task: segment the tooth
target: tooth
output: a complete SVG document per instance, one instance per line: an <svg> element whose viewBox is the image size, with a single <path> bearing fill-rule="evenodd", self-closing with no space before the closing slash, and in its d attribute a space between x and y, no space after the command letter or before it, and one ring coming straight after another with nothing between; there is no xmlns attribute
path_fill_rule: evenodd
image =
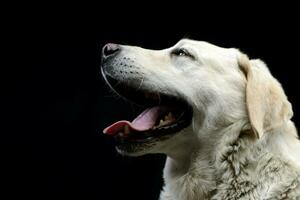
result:
<svg viewBox="0 0 300 200"><path fill-rule="evenodd" d="M165 121L168 121L169 120L169 116L167 115L164 117Z"/></svg>
<svg viewBox="0 0 300 200"><path fill-rule="evenodd" d="M124 132L125 134L129 134L130 130L129 132L129 128L128 125L125 125L124 128Z"/></svg>
<svg viewBox="0 0 300 200"><path fill-rule="evenodd" d="M168 114L169 120L174 120L175 118L173 114L174 113L169 112Z"/></svg>
<svg viewBox="0 0 300 200"><path fill-rule="evenodd" d="M159 126L164 124L164 122L161 118L159 125Z"/></svg>

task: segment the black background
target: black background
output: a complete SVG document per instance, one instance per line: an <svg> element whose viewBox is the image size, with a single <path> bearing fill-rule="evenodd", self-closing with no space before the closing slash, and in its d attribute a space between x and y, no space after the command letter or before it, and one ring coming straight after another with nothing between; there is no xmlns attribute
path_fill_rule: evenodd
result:
<svg viewBox="0 0 300 200"><path fill-rule="evenodd" d="M294 120L297 126L300 122L299 116L300 110L298 90L299 34L297 17L290 13L288 18L264 16L254 21L246 21L233 19L225 19L221 16L214 20L204 18L187 26L188 18L176 23L177 14L164 21L157 19L141 22L135 18L111 23L104 23L105 16L93 19L93 23L78 22L81 18L56 19L53 23L50 18L41 22L36 20L37 16L20 21L17 25L9 24L15 29L4 38L7 45L5 56L9 63L3 66L5 73L1 73L3 84L1 110L4 117L1 128L1 164L3 168L1 178L3 185L1 189L12 197L19 196L43 199L48 198L54 199L63 197L67 199L81 197L81 199L157 199L162 185L162 172L165 157L161 155L149 155L137 158L122 157L115 152L113 140L104 136L101 130L107 125L121 119L133 119L134 113L130 105L114 97L108 90L99 74L101 48L108 42L136 45L146 48L160 49L169 47L184 37L200 40L205 40L223 47L237 47L252 58L261 58L267 63L274 76L280 80L294 108ZM244 13L238 15L241 19Z"/></svg>

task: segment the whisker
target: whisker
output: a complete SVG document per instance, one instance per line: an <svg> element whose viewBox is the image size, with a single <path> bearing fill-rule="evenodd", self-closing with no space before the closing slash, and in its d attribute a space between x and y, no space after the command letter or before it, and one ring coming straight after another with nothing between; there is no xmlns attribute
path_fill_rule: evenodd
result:
<svg viewBox="0 0 300 200"><path fill-rule="evenodd" d="M144 80L144 76L142 76L142 78L138 88L136 89L139 90L141 88Z"/></svg>
<svg viewBox="0 0 300 200"><path fill-rule="evenodd" d="M158 101L160 105L161 103L161 98L160 93L156 92L156 93L158 97Z"/></svg>

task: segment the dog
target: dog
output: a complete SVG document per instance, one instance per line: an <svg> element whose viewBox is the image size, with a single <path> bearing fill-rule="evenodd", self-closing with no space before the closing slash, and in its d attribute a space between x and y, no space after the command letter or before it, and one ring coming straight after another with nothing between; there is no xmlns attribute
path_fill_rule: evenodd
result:
<svg viewBox="0 0 300 200"><path fill-rule="evenodd" d="M291 120L293 114L291 105L286 96L280 84L271 74L265 63L258 59L249 59L246 55L236 48L222 48L206 42L184 39L172 47L161 50L151 50L133 46L128 46L109 43L103 47L102 56L101 72L105 81L113 91L125 99L145 108L143 112L132 121L124 120L116 122L104 129L104 133L115 138L117 143L116 148L121 155L136 156L153 153L162 153L167 155L164 171L164 186L160 195L160 200L188 200L211 199L215 200L234 199L300 199L300 144L294 124Z"/></svg>

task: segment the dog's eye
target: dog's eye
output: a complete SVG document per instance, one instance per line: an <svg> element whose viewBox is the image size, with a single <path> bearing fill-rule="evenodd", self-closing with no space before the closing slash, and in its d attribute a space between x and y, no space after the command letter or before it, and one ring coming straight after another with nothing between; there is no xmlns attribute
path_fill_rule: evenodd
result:
<svg viewBox="0 0 300 200"><path fill-rule="evenodd" d="M186 49L182 48L178 49L176 49L171 53L174 55L179 56L183 56L192 57L193 59L193 57Z"/></svg>

